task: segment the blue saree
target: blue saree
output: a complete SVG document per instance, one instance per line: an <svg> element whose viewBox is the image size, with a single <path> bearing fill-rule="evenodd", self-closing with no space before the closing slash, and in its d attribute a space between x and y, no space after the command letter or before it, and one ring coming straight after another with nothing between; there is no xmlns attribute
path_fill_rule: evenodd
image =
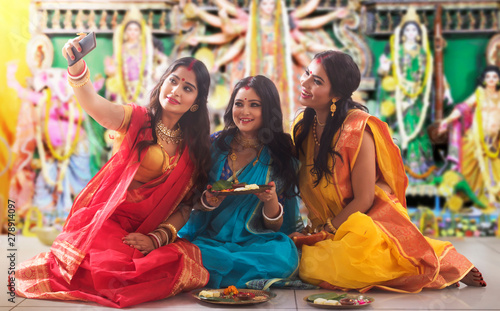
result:
<svg viewBox="0 0 500 311"><path fill-rule="evenodd" d="M211 277L206 287L219 288L234 285L238 287L246 287L245 283L253 279L274 278L289 278L296 274L299 261L297 249L292 241L287 235L296 231L298 226L302 226L298 208L298 197L284 198L280 201L284 208L284 216L283 225L278 233L265 228L262 213L262 204L258 198L252 194L247 195L227 196L218 208L211 212L199 211L193 211L188 222L179 234L200 248L204 267L209 271ZM271 181L272 173L269 165L271 158L266 145L261 152L258 161L254 160L237 172L238 180L250 184L266 184ZM212 143L211 153L213 164L209 177L209 183L212 184L219 179L232 180L232 173L227 160L228 153L220 150ZM283 183L275 179L278 197L283 197ZM232 137L227 137L228 144ZM217 133L212 136L217 137Z"/></svg>

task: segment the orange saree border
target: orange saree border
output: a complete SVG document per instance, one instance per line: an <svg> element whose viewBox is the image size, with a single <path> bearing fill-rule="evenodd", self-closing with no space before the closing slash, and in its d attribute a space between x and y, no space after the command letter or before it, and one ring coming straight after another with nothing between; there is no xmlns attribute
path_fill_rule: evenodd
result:
<svg viewBox="0 0 500 311"><path fill-rule="evenodd" d="M16 290L16 295L27 298L46 299L69 300L73 300L88 301L86 300L75 296L66 291L53 292L50 283L50 275L48 269L48 259L51 254L48 252L44 253L41 253L30 260L25 262L20 265L16 272L16 277L18 280Z"/></svg>
<svg viewBox="0 0 500 311"><path fill-rule="evenodd" d="M182 238L172 244L180 253L182 253L185 260L185 266L182 268L181 273L177 281L174 285L170 294L168 297L178 294L181 290L188 291L205 286L209 280L209 273L200 263L202 262L201 251L195 246L186 240Z"/></svg>
<svg viewBox="0 0 500 311"><path fill-rule="evenodd" d="M72 278L75 274L85 256L85 254L71 244L65 241L61 240L57 240L52 244L51 250L58 265L59 270L61 274L65 281L69 284Z"/></svg>
<svg viewBox="0 0 500 311"><path fill-rule="evenodd" d="M374 287L386 290L404 293L418 293L424 288L441 288L459 281L473 266L466 258L458 253L451 244L444 246L441 254L437 254L434 248L411 221L405 211L406 205L405 191L407 186L407 179L402 161L397 161L396 156L400 156L400 151L391 140L387 141L390 136L385 123L360 110L350 111L343 125L343 135L338 141L336 149L343 157L344 161L337 161L334 171L335 190L340 202L347 203L353 195L349 176L359 152L363 133L367 124L373 133L377 153L376 158L377 164L381 169L384 178L395 192L394 198L390 198L387 194L380 189L376 189L375 203L367 214L371 217L376 225L394 244L399 254L416 268L417 274L401 277L378 284L374 284L357 290L363 293ZM346 290L351 289L338 287L323 281L320 286L324 288ZM344 186L337 185L340 183L345 184Z"/></svg>

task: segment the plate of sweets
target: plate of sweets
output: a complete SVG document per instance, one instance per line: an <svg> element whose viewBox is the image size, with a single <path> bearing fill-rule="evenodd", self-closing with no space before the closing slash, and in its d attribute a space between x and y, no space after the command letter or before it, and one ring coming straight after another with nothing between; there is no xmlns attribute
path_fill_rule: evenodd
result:
<svg viewBox="0 0 500 311"><path fill-rule="evenodd" d="M354 294L345 294L347 293L340 294L332 292L328 293L315 294L303 298L309 305L319 308L334 309L361 308L370 305L374 302L373 298L362 295Z"/></svg>
<svg viewBox="0 0 500 311"><path fill-rule="evenodd" d="M271 189L271 186L267 185L263 185L240 183L236 183L236 184L226 180L220 180L215 182L210 190L210 192L214 194L233 195L242 195L247 194L260 193L265 191Z"/></svg>
<svg viewBox="0 0 500 311"><path fill-rule="evenodd" d="M240 305L245 305L263 303L268 301L277 295L273 293L268 291L261 290L245 289L238 289L234 286L229 286L228 288L222 289L202 289L191 292L192 296L201 301L208 303L217 304Z"/></svg>

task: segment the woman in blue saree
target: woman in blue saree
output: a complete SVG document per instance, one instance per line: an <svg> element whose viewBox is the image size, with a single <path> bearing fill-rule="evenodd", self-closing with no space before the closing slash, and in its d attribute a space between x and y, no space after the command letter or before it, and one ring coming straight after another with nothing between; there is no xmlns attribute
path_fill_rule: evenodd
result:
<svg viewBox="0 0 500 311"><path fill-rule="evenodd" d="M283 132L282 117L279 95L274 83L266 77L259 75L245 78L236 84L224 116L225 130L212 134L211 156L213 165L209 175L209 190L212 184L219 180L226 180L235 183L270 185L272 189L256 194L217 196L206 190L197 203L189 221L180 234L199 247L201 251L203 264L210 274L208 287L217 288L230 286L245 287L245 283L254 279L289 278L297 272L298 264L298 252L293 242L287 235L302 226L298 210L297 187L297 162L293 155L291 136Z"/></svg>

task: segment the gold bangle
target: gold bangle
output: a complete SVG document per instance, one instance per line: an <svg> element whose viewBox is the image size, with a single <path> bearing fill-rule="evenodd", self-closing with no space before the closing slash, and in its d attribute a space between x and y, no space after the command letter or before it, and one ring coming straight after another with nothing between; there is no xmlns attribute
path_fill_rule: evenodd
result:
<svg viewBox="0 0 500 311"><path fill-rule="evenodd" d="M73 80L68 77L68 79L67 79L70 86L74 88L79 88L83 86L89 82L90 78L90 73L87 69L87 73L81 80L75 81Z"/></svg>
<svg viewBox="0 0 500 311"><path fill-rule="evenodd" d="M337 229L333 226L331 222L332 218L328 218L326 222L327 222L327 223L328 228L332 231L331 233L335 235L337 231Z"/></svg>
<svg viewBox="0 0 500 311"><path fill-rule="evenodd" d="M164 224L161 224L160 227L163 227L168 229L171 233L171 239L170 243L172 243L176 240L177 236L177 230L172 224L168 223Z"/></svg>

